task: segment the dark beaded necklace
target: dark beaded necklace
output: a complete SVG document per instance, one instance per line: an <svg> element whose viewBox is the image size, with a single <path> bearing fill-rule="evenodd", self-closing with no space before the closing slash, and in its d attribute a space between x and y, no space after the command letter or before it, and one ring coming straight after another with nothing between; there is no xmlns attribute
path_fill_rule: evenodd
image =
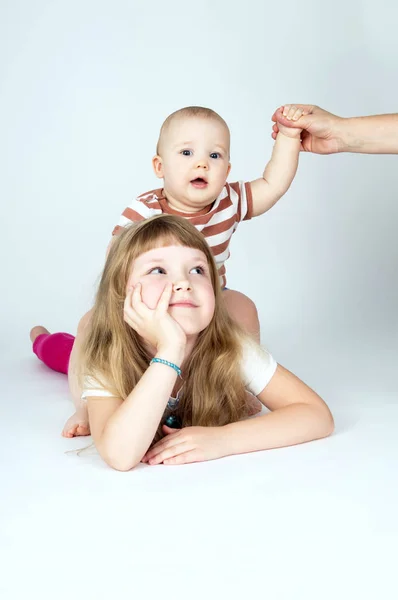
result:
<svg viewBox="0 0 398 600"><path fill-rule="evenodd" d="M182 425L180 418L174 415L170 415L165 419L164 424L167 426L171 428L180 429Z"/></svg>
<svg viewBox="0 0 398 600"><path fill-rule="evenodd" d="M178 429L182 427L181 419L174 415L170 414L164 419L164 424L171 428L175 428ZM178 407L180 399L180 393L182 389L183 385L178 391L175 398L171 396L167 404L167 411L173 411Z"/></svg>

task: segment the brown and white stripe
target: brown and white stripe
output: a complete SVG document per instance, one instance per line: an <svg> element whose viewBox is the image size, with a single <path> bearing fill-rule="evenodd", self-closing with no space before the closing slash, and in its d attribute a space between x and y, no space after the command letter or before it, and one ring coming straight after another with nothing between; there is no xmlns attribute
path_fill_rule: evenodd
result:
<svg viewBox="0 0 398 600"><path fill-rule="evenodd" d="M113 231L113 235L117 234L123 227L158 214L174 214L182 216L190 220L193 225L203 234L213 253L219 273L221 286L225 288L226 282L224 262L230 257L229 246L231 237L237 228L240 221L252 219L252 196L250 183L238 182L230 184L226 183L221 193L212 205L194 214L181 212L171 209L163 195L162 189L154 190L139 196L124 210L118 224Z"/></svg>

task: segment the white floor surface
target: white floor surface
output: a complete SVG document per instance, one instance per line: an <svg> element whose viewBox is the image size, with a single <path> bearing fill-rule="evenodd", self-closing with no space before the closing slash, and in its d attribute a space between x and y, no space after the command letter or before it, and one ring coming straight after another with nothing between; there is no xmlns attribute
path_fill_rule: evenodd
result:
<svg viewBox="0 0 398 600"><path fill-rule="evenodd" d="M398 540L397 432L398 418L394 356L386 352L382 373L370 372L364 360L350 364L350 352L338 359L345 365L340 380L325 377L321 389L333 411L337 430L331 438L291 448L236 456L212 462L173 467L143 465L128 474L110 470L92 450L80 456L65 451L84 446L87 440L62 438L59 431L71 411L66 377L49 371L34 358L27 346L3 361L2 386L4 397L1 425L1 559L0 596L3 600L26 599L139 599L266 598L270 600L397 599L398 587L395 571ZM325 356L319 351L319 365L324 364Z"/></svg>

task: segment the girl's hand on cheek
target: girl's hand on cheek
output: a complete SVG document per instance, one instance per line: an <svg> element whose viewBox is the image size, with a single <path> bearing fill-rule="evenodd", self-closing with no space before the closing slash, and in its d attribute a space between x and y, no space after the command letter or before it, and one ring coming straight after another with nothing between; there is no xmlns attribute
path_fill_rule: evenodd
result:
<svg viewBox="0 0 398 600"><path fill-rule="evenodd" d="M141 290L141 283L137 283L134 287L129 289L124 304L124 320L144 339L157 349L160 347L177 346L184 349L186 342L186 337L184 332L180 326L171 316L168 312L169 304L172 293L172 283L167 283L160 297L157 305L155 309L151 309L142 301Z"/></svg>

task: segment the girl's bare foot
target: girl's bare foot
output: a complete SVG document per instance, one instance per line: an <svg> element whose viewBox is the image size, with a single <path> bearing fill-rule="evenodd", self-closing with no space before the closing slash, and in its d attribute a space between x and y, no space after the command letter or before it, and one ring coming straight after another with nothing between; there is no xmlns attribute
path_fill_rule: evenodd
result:
<svg viewBox="0 0 398 600"><path fill-rule="evenodd" d="M32 328L30 332L30 337L32 344L38 336L42 334L49 334L50 332L45 328L41 326L36 326Z"/></svg>
<svg viewBox="0 0 398 600"><path fill-rule="evenodd" d="M64 426L62 433L63 437L71 438L77 436L85 436L90 435L90 428L89 424L87 408L83 407L77 409L75 413L68 419Z"/></svg>

